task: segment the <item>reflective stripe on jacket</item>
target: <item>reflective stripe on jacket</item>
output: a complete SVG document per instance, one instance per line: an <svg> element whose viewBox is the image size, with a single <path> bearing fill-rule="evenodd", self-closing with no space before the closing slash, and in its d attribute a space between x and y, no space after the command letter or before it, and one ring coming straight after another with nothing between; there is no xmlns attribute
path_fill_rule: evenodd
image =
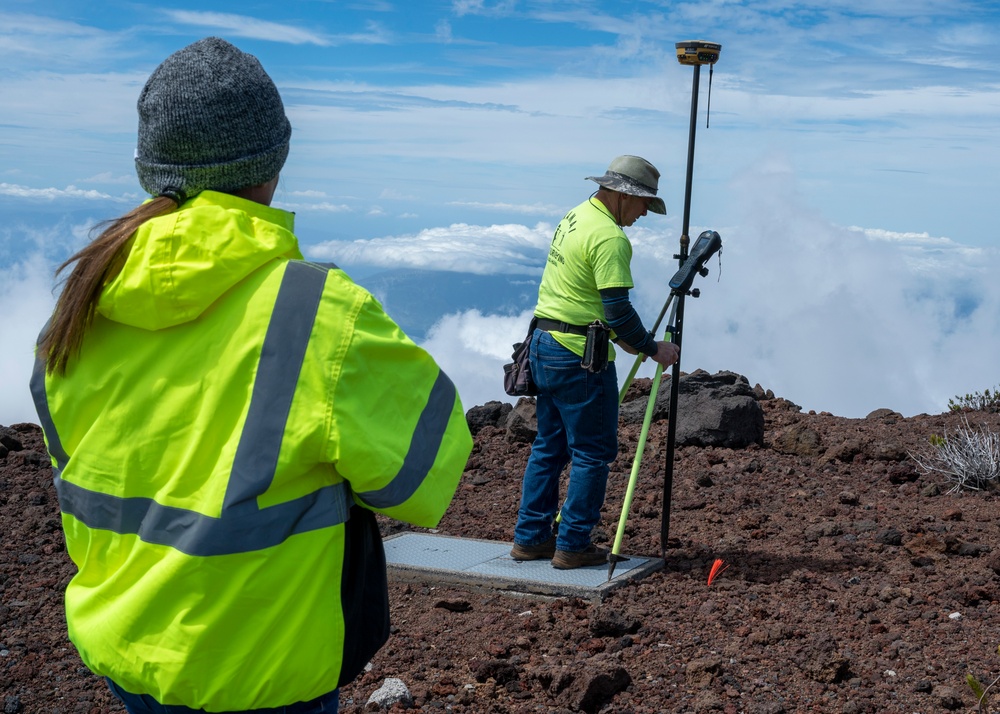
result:
<svg viewBox="0 0 1000 714"><path fill-rule="evenodd" d="M106 288L78 359L71 360L65 376L47 374L39 362L31 386L52 460L69 554L79 569L65 592L69 634L88 667L132 692L149 694L162 703L219 711L281 706L323 695L354 678L389 636L384 557L373 511L425 527L436 525L450 502L472 446L457 390L431 357L402 333L373 298L338 269L301 261L290 214L224 194L205 191L179 210L142 225L123 270Z"/></svg>

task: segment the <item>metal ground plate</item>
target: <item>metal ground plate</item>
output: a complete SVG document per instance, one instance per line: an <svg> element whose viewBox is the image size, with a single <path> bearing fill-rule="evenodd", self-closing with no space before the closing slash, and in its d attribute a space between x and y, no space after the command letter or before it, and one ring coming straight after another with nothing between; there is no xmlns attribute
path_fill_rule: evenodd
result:
<svg viewBox="0 0 1000 714"><path fill-rule="evenodd" d="M427 533L407 532L388 537L384 541L389 576L393 579L470 586L501 591L530 593L553 596L575 596L587 598L600 598L628 581L638 579L663 568L663 559L628 555L617 563L612 579L608 580L608 565L602 565L566 570L554 569L549 560L517 561L510 557L511 543L464 538Z"/></svg>

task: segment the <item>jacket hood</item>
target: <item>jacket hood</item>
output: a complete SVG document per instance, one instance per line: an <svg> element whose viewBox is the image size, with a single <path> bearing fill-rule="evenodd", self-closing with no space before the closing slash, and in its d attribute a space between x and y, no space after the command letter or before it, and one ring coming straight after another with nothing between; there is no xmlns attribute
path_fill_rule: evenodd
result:
<svg viewBox="0 0 1000 714"><path fill-rule="evenodd" d="M147 221L136 232L131 250L121 271L103 290L97 311L110 320L149 330L164 329L194 320L231 288L266 263L276 258L302 259L294 232L294 214L223 193L205 191L184 204L180 209Z"/></svg>

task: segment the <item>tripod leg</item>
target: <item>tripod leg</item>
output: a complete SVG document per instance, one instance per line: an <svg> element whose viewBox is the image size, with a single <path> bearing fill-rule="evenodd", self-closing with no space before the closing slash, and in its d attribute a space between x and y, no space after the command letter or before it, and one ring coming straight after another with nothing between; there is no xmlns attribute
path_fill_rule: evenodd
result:
<svg viewBox="0 0 1000 714"><path fill-rule="evenodd" d="M673 471L678 409L680 370L680 358L672 365L668 422L668 432L667 437L661 518L661 555L665 558L669 534L671 501L672 497ZM680 349L682 334L684 296L680 295L677 305L673 341Z"/></svg>
<svg viewBox="0 0 1000 714"><path fill-rule="evenodd" d="M655 409L656 399L661 381L663 369L661 365L657 365L651 390L648 400L641 432L634 457L633 464L614 543L609 559L608 582L613 576L620 549L641 464L649 429ZM672 339L671 328L669 324L664 339L668 340ZM671 323L676 316L676 303L670 318ZM666 305L671 305L669 299ZM657 321L657 326L663 315Z"/></svg>

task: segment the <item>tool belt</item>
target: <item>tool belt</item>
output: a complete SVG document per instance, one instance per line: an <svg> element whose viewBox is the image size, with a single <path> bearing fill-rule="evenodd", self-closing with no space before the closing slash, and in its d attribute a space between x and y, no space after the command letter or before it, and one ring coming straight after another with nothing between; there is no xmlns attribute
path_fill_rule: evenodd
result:
<svg viewBox="0 0 1000 714"><path fill-rule="evenodd" d="M583 336L587 336L588 326L580 326L545 318L537 318L536 327L545 331L554 331L575 334Z"/></svg>
<svg viewBox="0 0 1000 714"><path fill-rule="evenodd" d="M586 337L583 359L581 361L581 367L593 373L602 372L608 365L609 350L608 345L611 328L598 319L586 326L580 326L545 318L537 318L536 327L545 331L556 331L580 335Z"/></svg>

